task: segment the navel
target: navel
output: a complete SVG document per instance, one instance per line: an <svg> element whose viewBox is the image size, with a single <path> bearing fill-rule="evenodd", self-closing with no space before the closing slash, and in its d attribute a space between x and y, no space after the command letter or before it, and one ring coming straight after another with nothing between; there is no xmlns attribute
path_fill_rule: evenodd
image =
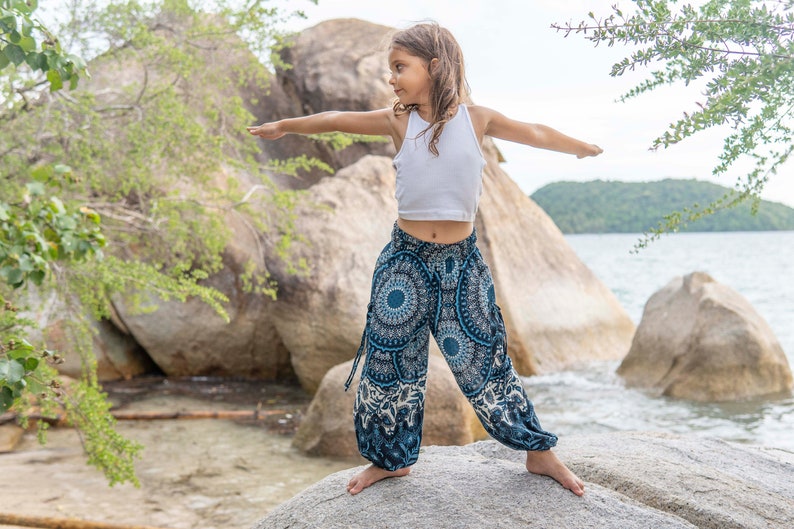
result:
<svg viewBox="0 0 794 529"><path fill-rule="evenodd" d="M434 231L432 234L432 238L434 239L438 236L437 235Z"/></svg>

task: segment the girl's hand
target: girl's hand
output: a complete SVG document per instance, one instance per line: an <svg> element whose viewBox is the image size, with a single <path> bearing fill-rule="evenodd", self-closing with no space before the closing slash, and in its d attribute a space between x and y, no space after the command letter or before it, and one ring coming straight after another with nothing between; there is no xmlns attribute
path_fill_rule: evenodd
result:
<svg viewBox="0 0 794 529"><path fill-rule="evenodd" d="M577 154L577 158L581 159L582 158L591 156L593 157L597 156L602 153L603 153L603 149L602 149L596 145L592 144L588 144L585 149L585 151Z"/></svg>
<svg viewBox="0 0 794 529"><path fill-rule="evenodd" d="M247 127L248 132L253 135L262 137L264 139L275 140L285 135L285 133L280 128L278 122L270 122L255 126Z"/></svg>

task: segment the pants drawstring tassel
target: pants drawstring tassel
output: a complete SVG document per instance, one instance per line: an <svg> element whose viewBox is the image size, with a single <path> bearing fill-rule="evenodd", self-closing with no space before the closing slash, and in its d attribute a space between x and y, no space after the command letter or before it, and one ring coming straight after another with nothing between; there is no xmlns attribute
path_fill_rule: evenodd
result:
<svg viewBox="0 0 794 529"><path fill-rule="evenodd" d="M344 387L346 392L352 383L361 357L363 353L370 327L370 323L372 307L372 303L369 303L367 311L366 322L364 332L363 330L360 346L356 354L351 371Z"/></svg>

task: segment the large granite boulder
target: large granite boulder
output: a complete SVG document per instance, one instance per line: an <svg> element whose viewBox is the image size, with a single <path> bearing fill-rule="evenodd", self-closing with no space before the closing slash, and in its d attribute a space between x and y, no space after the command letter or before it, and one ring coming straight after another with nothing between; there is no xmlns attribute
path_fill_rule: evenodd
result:
<svg viewBox="0 0 794 529"><path fill-rule="evenodd" d="M568 244L561 232L546 213L521 191L519 187L498 165L498 154L490 141L484 147L487 163L484 175L484 187L476 224L479 237L478 245L493 274L497 301L502 309L509 338L510 353L517 371L526 376L563 370L577 364L596 359L618 359L624 356L636 328L615 296L583 263Z"/></svg>
<svg viewBox="0 0 794 529"><path fill-rule="evenodd" d="M0 454L12 451L19 443L26 430L15 424L9 423L4 424L0 424Z"/></svg>
<svg viewBox="0 0 794 529"><path fill-rule="evenodd" d="M630 386L651 388L666 396L701 401L727 401L790 392L792 385L792 373L786 357L771 328L744 297L729 287L716 281L706 273L696 272L675 278L648 300L630 350L617 371Z"/></svg>
<svg viewBox="0 0 794 529"><path fill-rule="evenodd" d="M205 281L205 285L216 288L229 299L224 306L230 321L224 319L211 307L199 299L191 298L185 301L171 300L165 301L154 296L145 296L142 302L133 303L129 298L118 296L113 301L117 325L139 342L160 369L169 376L211 375L216 376L246 376L274 380L295 379L288 352L275 329L272 319L272 305L267 297L247 290L241 280L247 262L262 263L258 234L252 232L239 217L229 215L227 221L234 236L225 249L223 269Z"/></svg>
<svg viewBox="0 0 794 529"><path fill-rule="evenodd" d="M281 52L284 59L293 68L277 71L277 77L269 86L269 96L256 98L257 103L251 110L260 122L270 121L329 110L367 111L391 106L394 94L384 75L388 68L386 57L389 35L395 29L356 19L337 19L323 22L296 35L289 46ZM393 156L395 152L391 141L379 142L357 142L342 150L335 150L321 142L298 135L288 135L275 142L259 141L266 159L278 159L304 154L318 158L336 169L348 166L366 154L373 154ZM282 186L298 190L311 186L326 174L319 170L314 170L302 175L300 179L275 177ZM250 86L250 94L257 94L262 91L262 86Z"/></svg>
<svg viewBox="0 0 794 529"><path fill-rule="evenodd" d="M790 479L794 454L700 438L644 433L614 433L566 437L555 452L587 482L585 496L576 497L549 478L526 473L523 452L513 451L491 440L460 447L426 447L409 476L382 481L352 497L345 493L345 484L361 467L333 474L276 508L257 524L255 529L354 528L523 527L589 527L627 529L636 528L785 529L794 517L794 482Z"/></svg>
<svg viewBox="0 0 794 529"><path fill-rule="evenodd" d="M355 356L364 327L372 275L377 257L389 238L396 216L396 204L394 198L394 176L389 157L366 156L354 164L340 171L333 177L324 178L309 189L296 209L296 229L307 239L298 252L299 258L305 258L311 268L308 274L288 274L284 263L275 260L268 265L279 283L278 299L274 304L272 313L274 325L290 354L293 367L304 388L314 394L327 370Z"/></svg>
<svg viewBox="0 0 794 529"><path fill-rule="evenodd" d="M22 316L35 322L36 327L26 331L27 339L37 346L45 347L59 353L64 362L54 365L59 373L74 378L80 378L84 371L84 360L75 346L74 332L83 332L79 327L84 324L75 320L84 316L90 334L91 351L84 351L89 357L90 361L96 361L96 374L100 381L128 379L157 369L149 356L134 339L108 320L94 321L87 315L84 307L76 299L68 303L56 292L43 290L30 286L23 294L19 304L27 307Z"/></svg>
<svg viewBox="0 0 794 529"><path fill-rule="evenodd" d="M490 166L485 175L485 189L477 222L479 245L494 274L496 293L508 330L511 356L519 373L527 375L560 370L585 360L622 358L629 346L634 326L613 295L577 257L549 217L522 192L497 165L495 148L485 148ZM293 367L305 389L314 392L328 369L354 356L363 329L374 263L384 244L388 241L396 215L393 169L389 158L369 156L329 177L323 179L306 191L305 200L297 210L297 227L308 241L297 254L311 264L310 274L293 276L279 271L284 267L276 261L268 265L278 278L280 290L272 320L291 355Z"/></svg>
<svg viewBox="0 0 794 529"><path fill-rule="evenodd" d="M332 368L325 376L293 440L293 446L304 452L313 455L350 457L358 455L353 419L353 406L359 379L358 373L348 391L344 392L344 385L352 366L352 360ZM464 445L488 437L470 405L458 388L453 375L445 361L439 354L430 354L429 360L425 410L422 441L422 446L437 445Z"/></svg>

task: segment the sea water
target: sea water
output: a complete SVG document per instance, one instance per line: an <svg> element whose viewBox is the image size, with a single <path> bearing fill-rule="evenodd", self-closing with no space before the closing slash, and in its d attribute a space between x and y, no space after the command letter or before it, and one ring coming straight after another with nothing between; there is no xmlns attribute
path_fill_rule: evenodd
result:
<svg viewBox="0 0 794 529"><path fill-rule="evenodd" d="M794 365L794 232L730 232L726 233L688 233L667 235L635 253L631 252L641 237L629 234L594 234L566 236L567 241L582 260L614 293L633 321L638 325L647 299L675 277L698 271L704 272L743 295L769 324L787 355L790 364ZM654 396L648 392L626 388L614 372L620 362L595 362L570 371L526 378L525 383L544 427L561 435L632 430L646 430L693 434L794 450L794 397L784 397L729 403L697 403Z"/></svg>

